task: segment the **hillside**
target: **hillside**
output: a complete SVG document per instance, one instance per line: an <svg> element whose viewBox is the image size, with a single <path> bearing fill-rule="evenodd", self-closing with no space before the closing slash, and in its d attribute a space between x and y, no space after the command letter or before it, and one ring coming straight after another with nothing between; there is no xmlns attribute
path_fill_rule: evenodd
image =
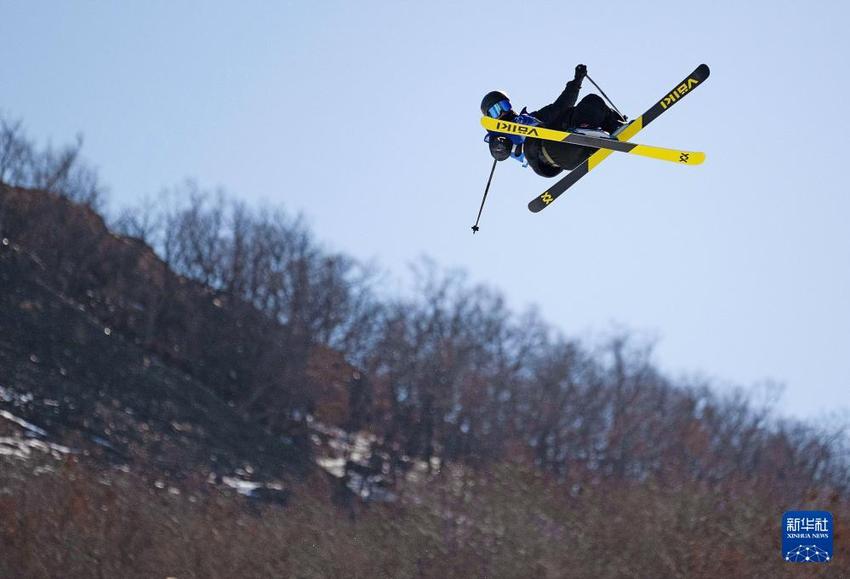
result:
<svg viewBox="0 0 850 579"><path fill-rule="evenodd" d="M239 416L196 379L106 325L92 310L56 291L42 264L18 246L10 243L0 248L0 278L4 287L0 316L3 334L0 340L0 365L3 369L3 398L15 415L39 425L54 442L117 464L137 464L183 477L214 467L229 473L246 464L262 464L273 476L280 476L293 465L294 452Z"/></svg>
<svg viewBox="0 0 850 579"><path fill-rule="evenodd" d="M837 516L836 550L847 549L848 475L843 433L829 428L776 420L741 394L720 397L706 384L678 384L655 369L645 351L619 336L600 352L554 334L540 319L508 313L499 294L425 268L417 297L380 302L359 284L349 261L317 250L299 225L196 200L159 220L173 225L156 251L141 238L115 233L95 210L60 193L2 184L0 194L0 540L5 549L0 576L111 576L467 577L816 576L821 571L784 569L778 557L777 518L789 507L829 508ZM829 567L849 572L838 558Z"/></svg>

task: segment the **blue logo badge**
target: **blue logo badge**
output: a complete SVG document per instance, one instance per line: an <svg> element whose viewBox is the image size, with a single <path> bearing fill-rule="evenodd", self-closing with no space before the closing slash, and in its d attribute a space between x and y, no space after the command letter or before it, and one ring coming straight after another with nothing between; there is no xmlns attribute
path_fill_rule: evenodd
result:
<svg viewBox="0 0 850 579"><path fill-rule="evenodd" d="M829 562L833 556L833 519L832 514L826 511L789 511L783 514L782 523L782 555L785 562L804 563L822 563Z"/></svg>

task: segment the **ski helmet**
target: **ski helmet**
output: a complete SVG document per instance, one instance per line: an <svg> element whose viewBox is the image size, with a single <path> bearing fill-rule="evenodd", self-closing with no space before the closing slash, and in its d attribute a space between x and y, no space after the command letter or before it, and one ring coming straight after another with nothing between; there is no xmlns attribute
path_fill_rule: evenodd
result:
<svg viewBox="0 0 850 579"><path fill-rule="evenodd" d="M483 115L492 117L493 118L499 118L506 112L512 109L509 98L506 94L501 91L496 90L486 94L482 100L480 109Z"/></svg>

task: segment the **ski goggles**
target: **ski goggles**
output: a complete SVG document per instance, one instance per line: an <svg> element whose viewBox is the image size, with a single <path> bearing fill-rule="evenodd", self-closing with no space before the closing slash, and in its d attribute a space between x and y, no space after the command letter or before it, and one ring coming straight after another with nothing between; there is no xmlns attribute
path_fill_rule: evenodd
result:
<svg viewBox="0 0 850 579"><path fill-rule="evenodd" d="M502 113L506 112L511 110L511 103L506 99L495 104L488 109L488 114L490 117L495 119L500 117Z"/></svg>

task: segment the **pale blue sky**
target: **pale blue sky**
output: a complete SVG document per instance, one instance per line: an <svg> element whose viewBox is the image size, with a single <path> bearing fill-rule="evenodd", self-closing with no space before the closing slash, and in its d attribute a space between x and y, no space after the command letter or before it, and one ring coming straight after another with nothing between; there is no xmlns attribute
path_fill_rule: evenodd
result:
<svg viewBox="0 0 850 579"><path fill-rule="evenodd" d="M402 275L408 262L424 253L504 291L517 309L537 303L546 318L572 336L595 336L623 326L658 338L657 362L674 375L700 373L743 386L771 378L787 385L779 410L807 418L850 405L850 206L845 177L850 117L846 112L849 11L845 2L470 2L458 6L449 2L101 2L0 0L0 109L24 120L31 137L60 144L83 132L86 153L111 189L115 209L193 176L205 186L223 186L242 198L279 204L306 215L321 241ZM504 88L519 106L539 107L556 98L580 61L628 116L637 116L702 61L711 66L712 76L705 85L638 136L639 143L707 151L706 164L692 168L616 154L543 213L529 214L525 204L549 184L515 162L499 164L478 236L470 233L491 162L478 124L480 96L492 88Z"/></svg>

